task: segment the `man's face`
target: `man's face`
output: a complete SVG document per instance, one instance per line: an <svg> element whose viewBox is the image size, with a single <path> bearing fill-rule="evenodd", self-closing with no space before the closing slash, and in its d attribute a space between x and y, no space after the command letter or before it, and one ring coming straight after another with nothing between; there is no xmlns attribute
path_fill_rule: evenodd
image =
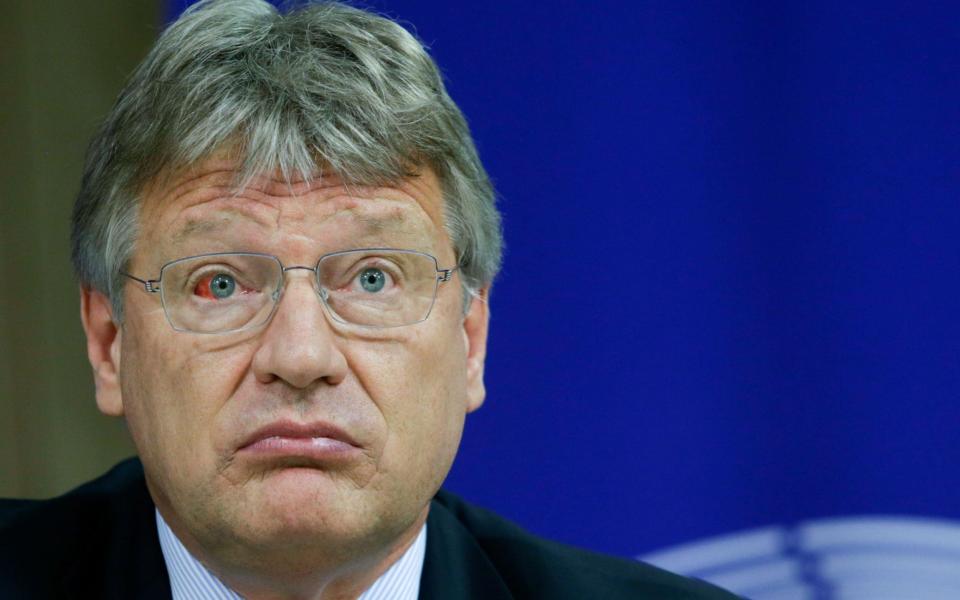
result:
<svg viewBox="0 0 960 600"><path fill-rule="evenodd" d="M293 553L307 565L314 551L337 549L346 556L385 546L417 528L454 458L466 413L478 407L483 399L482 371L487 321L486 305L476 299L464 318L459 275L439 287L435 305L427 321L399 328L374 330L338 325L326 316L309 271L286 272L286 287L270 324L252 331L216 335L175 332L167 322L158 297L130 284L125 289L125 323L112 340L97 332L95 304L107 301L85 292L85 324L92 343L101 338L100 362L115 363L118 379L91 354L98 380L98 404L105 413L125 415L160 512L192 550L232 557L239 563L264 553ZM422 251L436 256L442 269L455 266L455 255L444 225L440 185L431 170L389 188L346 188L330 178L312 185L260 178L237 195L231 165L212 160L147 191L141 209L140 232L129 272L143 278L155 278L166 261L211 252L243 251L273 254L285 264L313 266L321 254L350 248L387 247ZM303 451L304 444L320 445L321 451Z"/></svg>

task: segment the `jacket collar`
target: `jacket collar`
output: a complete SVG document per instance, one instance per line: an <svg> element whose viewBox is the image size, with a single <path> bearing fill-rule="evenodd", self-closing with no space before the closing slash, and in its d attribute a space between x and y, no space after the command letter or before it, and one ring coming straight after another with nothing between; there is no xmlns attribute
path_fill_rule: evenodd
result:
<svg viewBox="0 0 960 600"><path fill-rule="evenodd" d="M428 518L426 555L421 582L419 600L507 600L513 598L506 584L489 558L473 536L445 505L432 501Z"/></svg>

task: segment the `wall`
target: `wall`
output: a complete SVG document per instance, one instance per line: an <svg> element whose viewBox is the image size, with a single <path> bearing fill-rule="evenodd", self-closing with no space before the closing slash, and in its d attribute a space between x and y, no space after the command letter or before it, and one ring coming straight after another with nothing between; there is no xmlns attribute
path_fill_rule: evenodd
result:
<svg viewBox="0 0 960 600"><path fill-rule="evenodd" d="M100 118L107 112L128 73L149 48L161 17L155 3L120 0L100 0L86 3L18 1L6 6L0 24L0 167L0 326L0 496L46 496L58 493L98 473L118 458L132 453L120 421L100 417L94 404L93 387L79 320L77 294L69 264L69 215L79 183L84 149Z"/></svg>

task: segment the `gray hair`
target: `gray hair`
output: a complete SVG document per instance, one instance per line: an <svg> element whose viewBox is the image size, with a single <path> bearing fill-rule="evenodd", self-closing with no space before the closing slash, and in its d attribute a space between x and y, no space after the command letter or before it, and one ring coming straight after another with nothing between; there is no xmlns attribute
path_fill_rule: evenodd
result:
<svg viewBox="0 0 960 600"><path fill-rule="evenodd" d="M264 0L204 0L191 7L165 31L131 77L90 146L72 220L72 261L79 281L110 296L117 321L122 321L122 272L132 255L137 235L140 197L146 185L159 177L224 150L234 151L241 166L238 181L241 187L257 174L280 171L286 180L316 178L325 167L353 185L392 184L427 167L433 169L442 183L446 227L452 240L467 292L489 285L500 267L502 240L494 190L478 156L465 119L445 90L438 68L415 36L388 18L335 2L307 4L283 15Z"/></svg>

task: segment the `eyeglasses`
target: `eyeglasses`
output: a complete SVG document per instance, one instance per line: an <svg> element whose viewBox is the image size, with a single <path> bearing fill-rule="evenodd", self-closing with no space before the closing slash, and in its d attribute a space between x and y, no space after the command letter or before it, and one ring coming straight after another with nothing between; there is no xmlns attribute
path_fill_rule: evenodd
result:
<svg viewBox="0 0 960 600"><path fill-rule="evenodd" d="M176 331L211 334L234 332L261 327L272 318L283 292L285 273L296 269L314 272L315 289L330 316L337 322L371 328L389 328L415 324L427 319L434 305L439 285L450 280L458 267L440 269L436 257L419 251L384 248L367 248L334 252L321 256L315 266L285 266L273 255L243 252L205 254L178 259L162 265L158 279L144 280L123 271L124 276L141 283L147 293L159 293L167 321Z"/></svg>

